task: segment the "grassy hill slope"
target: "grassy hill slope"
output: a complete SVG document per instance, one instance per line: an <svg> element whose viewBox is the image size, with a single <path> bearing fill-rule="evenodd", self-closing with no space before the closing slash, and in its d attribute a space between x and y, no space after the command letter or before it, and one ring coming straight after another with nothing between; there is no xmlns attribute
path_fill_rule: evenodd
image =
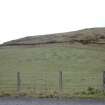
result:
<svg viewBox="0 0 105 105"><path fill-rule="evenodd" d="M64 91L69 91L70 93L75 92L79 92L83 90L85 90L89 87L95 88L101 90L103 89L102 78L102 74L105 67L105 54L103 49L102 52L99 48L99 50L83 49L60 47L54 47L50 48L8 48L0 49L0 84L1 90L16 90L16 73L20 71L21 75L22 83L22 90L26 90L35 89L40 91L43 90L50 90L48 89L55 90L59 90L59 85L58 81L59 81L58 71L63 71L63 87Z"/></svg>
<svg viewBox="0 0 105 105"><path fill-rule="evenodd" d="M68 93L73 93L77 92L86 91L88 87L90 87L101 90L103 89L102 76L105 69L105 50L103 46L102 48L103 45L98 44L95 46L91 46L88 42L89 46L82 44L79 47L78 44L75 44L75 47L71 46L57 46L56 42L54 46L47 45L49 46L45 47L44 47L42 43L42 47L35 46L31 47L28 46L24 47L19 47L17 43L21 43L26 42L26 44L28 39L29 39L29 43L31 42L30 38L25 38L17 40L8 42L3 44L4 47L0 47L0 91L16 91L17 82L16 73L19 72L21 73L21 90L23 91L28 90L35 91L39 91L46 90L55 91L59 90L59 74L58 76L59 71L63 71L63 91L67 92ZM87 32L90 34L85 36L87 37L88 35L92 36L91 33L95 33L95 35L98 35L95 30L98 30L97 32L101 33L102 32L98 31L102 29L91 29L90 31L86 30L81 30L80 32L82 33ZM81 35L76 35L76 39L80 40L83 38L81 33ZM103 40L104 42L104 37L103 38L101 37L98 42ZM36 39L31 43L35 42L36 43L37 38L35 37ZM45 36L41 36L41 41L44 37ZM104 36L104 30L101 35ZM14 47L10 45L14 43ZM47 37L51 37L53 36L49 36ZM60 36L62 35L57 35Z"/></svg>

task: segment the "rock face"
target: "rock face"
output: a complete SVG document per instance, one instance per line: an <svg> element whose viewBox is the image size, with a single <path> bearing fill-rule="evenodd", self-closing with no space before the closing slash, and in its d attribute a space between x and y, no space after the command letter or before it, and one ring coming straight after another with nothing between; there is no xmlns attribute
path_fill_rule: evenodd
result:
<svg viewBox="0 0 105 105"><path fill-rule="evenodd" d="M62 33L53 34L47 35L31 36L22 38L20 39L9 41L2 44L4 46L8 46L23 45L31 45L46 44L61 43L74 43L76 42L84 44L88 44L92 43L97 44L105 44L105 28L91 28L89 29L85 29L77 31Z"/></svg>

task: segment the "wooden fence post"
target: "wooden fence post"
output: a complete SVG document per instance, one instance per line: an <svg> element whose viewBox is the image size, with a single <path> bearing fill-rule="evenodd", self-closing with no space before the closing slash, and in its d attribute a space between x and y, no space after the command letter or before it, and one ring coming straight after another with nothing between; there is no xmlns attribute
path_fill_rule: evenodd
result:
<svg viewBox="0 0 105 105"><path fill-rule="evenodd" d="M103 88L105 91L105 71L103 71Z"/></svg>
<svg viewBox="0 0 105 105"><path fill-rule="evenodd" d="M21 85L21 81L20 72L17 72L17 92L20 92Z"/></svg>
<svg viewBox="0 0 105 105"><path fill-rule="evenodd" d="M62 71L59 71L59 90L62 91L63 87L63 76Z"/></svg>

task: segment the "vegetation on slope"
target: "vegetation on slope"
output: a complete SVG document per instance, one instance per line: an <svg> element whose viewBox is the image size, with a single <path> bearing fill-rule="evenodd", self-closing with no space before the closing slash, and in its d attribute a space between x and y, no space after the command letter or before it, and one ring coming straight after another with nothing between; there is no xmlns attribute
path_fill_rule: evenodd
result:
<svg viewBox="0 0 105 105"><path fill-rule="evenodd" d="M63 88L64 92L71 93L79 92L87 90L88 87L90 87L101 90L103 89L102 78L102 74L105 67L105 55L104 50L96 49L84 49L64 47L41 48L14 48L9 47L11 48L6 48L0 49L0 90L8 91L9 90L15 91L16 89L16 73L20 71L22 78L22 91L28 90L29 92L30 90L39 91L45 90L58 91L59 89L59 82L58 84L59 79L58 75L58 71L63 71Z"/></svg>
<svg viewBox="0 0 105 105"><path fill-rule="evenodd" d="M93 29L87 29L74 32L63 33L51 35L39 36L26 37L21 39L16 40L7 42L2 45L0 45L4 47L0 47L0 93L6 94L4 93L7 92L16 92L17 80L16 73L19 72L21 73L21 92L31 92L31 95L35 93L39 93L41 96L44 91L44 96L46 96L45 93L51 94L55 95L59 90L59 77L58 72L61 71L63 72L63 88L62 92L67 93L69 97L69 95L80 95L79 92L83 95L87 95L91 97L91 94L95 94L96 98L97 94L101 97L105 96L104 92L102 92L103 90L103 79L102 77L105 66L105 47L103 47L105 42L105 28L95 28ZM32 46L30 47L26 45L30 45L40 45L41 43L42 47L36 46ZM71 45L72 46L62 46L63 45L67 44L67 43ZM25 45L27 46L25 48L24 46L20 47L17 45ZM46 47L44 47L44 43L45 44L49 45ZM58 42L61 46L59 46L57 46ZM48 46L52 44L55 46ZM95 43L95 46L91 45Z"/></svg>

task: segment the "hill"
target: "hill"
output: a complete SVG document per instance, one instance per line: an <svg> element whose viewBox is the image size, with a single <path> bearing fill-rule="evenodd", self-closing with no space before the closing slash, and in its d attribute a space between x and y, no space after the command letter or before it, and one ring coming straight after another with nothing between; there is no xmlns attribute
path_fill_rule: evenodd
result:
<svg viewBox="0 0 105 105"><path fill-rule="evenodd" d="M20 90L27 93L27 92L31 94L36 94L38 91L40 95L44 92L52 93L57 94L55 93L59 91L59 71L63 71L63 92L69 94L69 95L77 93L87 93L87 89L93 89L92 92L93 93L95 89L100 95L103 88L103 80L102 76L105 69L105 37L105 28L94 28L90 29L86 29L73 32L62 33L49 35L39 36L32 36L19 39L7 42L1 45L0 50L0 94L3 93L8 92L6 93L16 92L17 82L17 72L21 73L20 78L21 76L21 85ZM51 46L49 47L43 47L46 45ZM95 94L97 95L95 96L101 96L99 95ZM41 45L41 47L38 46ZM55 45L53 46L50 45Z"/></svg>
<svg viewBox="0 0 105 105"><path fill-rule="evenodd" d="M90 44L105 44L105 28L89 28L91 29L86 29L72 32L60 33L47 35L31 36L25 37L20 39L14 40L7 42L6 42L2 45L7 46L10 45L8 46L23 45L39 45L37 44L42 45L47 44L62 43L70 43L68 44L75 43Z"/></svg>

